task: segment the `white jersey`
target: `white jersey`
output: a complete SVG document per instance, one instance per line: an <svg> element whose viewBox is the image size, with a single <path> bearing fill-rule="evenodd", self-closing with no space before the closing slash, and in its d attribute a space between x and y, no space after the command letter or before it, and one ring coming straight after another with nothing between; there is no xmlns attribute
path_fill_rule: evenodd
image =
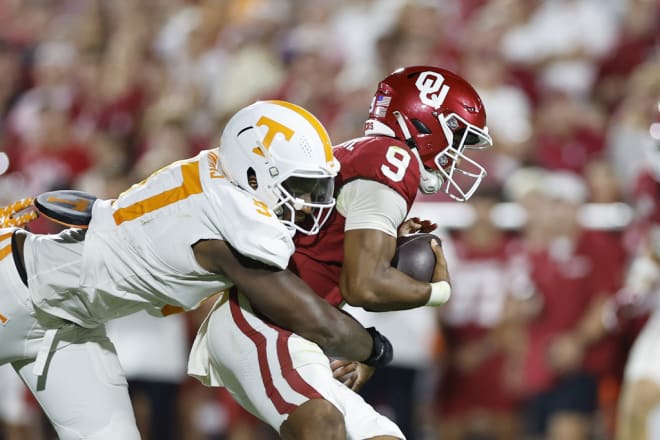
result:
<svg viewBox="0 0 660 440"><path fill-rule="evenodd" d="M217 152L209 149L192 158L169 165L123 193L117 200L98 200L93 207L92 220L84 238L72 239L75 234L65 233L55 236L30 236L26 242L25 257L30 291L35 305L46 312L86 327L95 326L110 319L144 309L159 316L164 308L192 310L208 297L233 285L230 279L204 270L194 258L192 245L201 240L216 239L227 241L241 254L279 268L285 268L294 249L290 233L266 205L231 183L219 172Z"/></svg>

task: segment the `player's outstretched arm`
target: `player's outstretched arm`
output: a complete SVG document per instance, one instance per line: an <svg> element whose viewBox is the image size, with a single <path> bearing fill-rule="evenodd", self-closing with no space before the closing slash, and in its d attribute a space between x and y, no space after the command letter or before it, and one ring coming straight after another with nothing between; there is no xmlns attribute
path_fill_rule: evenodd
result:
<svg viewBox="0 0 660 440"><path fill-rule="evenodd" d="M374 311L388 311L408 309L426 305L431 295L431 285L426 282L417 281L390 265L396 250L396 238L389 235L379 230L371 229L356 229L346 231L344 241L344 262L340 282L340 286L343 296L349 304ZM448 281L448 274L435 270L433 281Z"/></svg>
<svg viewBox="0 0 660 440"><path fill-rule="evenodd" d="M248 299L253 307L274 323L318 344L330 356L366 362L377 366L384 365L392 359L391 346L388 341L374 330L367 330L349 315L344 313L320 298L298 277L289 270L279 270L239 255L222 240L206 240L193 245L195 256L202 267L214 273L222 273L229 277Z"/></svg>

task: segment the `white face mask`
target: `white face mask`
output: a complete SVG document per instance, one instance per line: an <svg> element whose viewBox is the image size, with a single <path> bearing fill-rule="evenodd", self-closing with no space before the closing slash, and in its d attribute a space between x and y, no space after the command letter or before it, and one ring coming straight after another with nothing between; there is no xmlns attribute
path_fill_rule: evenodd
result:
<svg viewBox="0 0 660 440"><path fill-rule="evenodd" d="M334 177L329 175L321 176L314 176L306 174L294 174L276 184L277 191L281 195L280 199L275 205L273 209L285 226L294 233L299 232L308 235L314 235L318 233L323 225L328 219L335 205L334 190ZM296 212L306 208L310 212L306 217L306 221L301 224L296 222Z"/></svg>
<svg viewBox="0 0 660 440"><path fill-rule="evenodd" d="M492 146L492 141L486 129L483 130L469 123L459 116L454 114L446 116L438 116L439 123L448 142L448 146L434 157L436 169L430 170L425 167L416 148L412 149L418 159L421 177L419 187L424 194L434 194L442 190L453 199L457 201L466 201L471 197L487 174L485 169L475 161L468 157L462 152L466 149L484 149ZM393 112L404 135L407 139L413 139L400 112ZM466 127L455 141L456 134L449 128L453 124ZM462 176L462 183L458 182L453 178ZM447 169L448 162L452 165Z"/></svg>
<svg viewBox="0 0 660 440"><path fill-rule="evenodd" d="M492 140L488 134L487 128L481 129L471 124L456 114L452 113L446 116L439 115L438 120L448 142L448 146L434 158L434 162L445 184L443 191L456 201L467 201L474 193L487 174L485 168L465 154L465 150L477 150L489 148L492 144ZM460 130L452 131L452 128L465 127ZM452 165L447 167L448 162Z"/></svg>

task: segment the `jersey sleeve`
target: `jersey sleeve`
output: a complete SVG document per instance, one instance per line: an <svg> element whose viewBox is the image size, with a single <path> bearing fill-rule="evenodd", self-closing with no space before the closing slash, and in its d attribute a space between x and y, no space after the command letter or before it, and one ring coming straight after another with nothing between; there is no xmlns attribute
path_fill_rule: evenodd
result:
<svg viewBox="0 0 660 440"><path fill-rule="evenodd" d="M398 226L404 221L407 214L407 204L405 199L395 190L379 182L359 179L350 182L343 186L337 198L337 211L346 218L344 230L367 229L374 229L382 231L391 236L396 237Z"/></svg>
<svg viewBox="0 0 660 440"><path fill-rule="evenodd" d="M274 213L263 204L248 194L230 184L225 184L220 188L207 194L210 199L211 215L218 228L221 235L237 252L244 256L281 269L285 269L291 256L295 250L291 235L284 225L278 220Z"/></svg>
<svg viewBox="0 0 660 440"><path fill-rule="evenodd" d="M410 209L415 199L420 181L419 164L416 157L406 145L398 140L383 136L361 138L336 146L333 151L335 155L341 164L340 176L338 186L342 187L351 181L361 179L377 182L392 189L403 197Z"/></svg>

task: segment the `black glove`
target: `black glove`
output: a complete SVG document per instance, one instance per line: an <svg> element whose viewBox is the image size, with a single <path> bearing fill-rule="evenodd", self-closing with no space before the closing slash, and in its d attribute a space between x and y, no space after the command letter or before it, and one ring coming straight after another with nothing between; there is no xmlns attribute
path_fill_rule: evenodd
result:
<svg viewBox="0 0 660 440"><path fill-rule="evenodd" d="M371 335L373 342L372 351L368 359L361 362L365 364L374 367L382 367L387 365L393 360L393 347L389 340L383 335L377 331L374 327L371 327L366 329Z"/></svg>

